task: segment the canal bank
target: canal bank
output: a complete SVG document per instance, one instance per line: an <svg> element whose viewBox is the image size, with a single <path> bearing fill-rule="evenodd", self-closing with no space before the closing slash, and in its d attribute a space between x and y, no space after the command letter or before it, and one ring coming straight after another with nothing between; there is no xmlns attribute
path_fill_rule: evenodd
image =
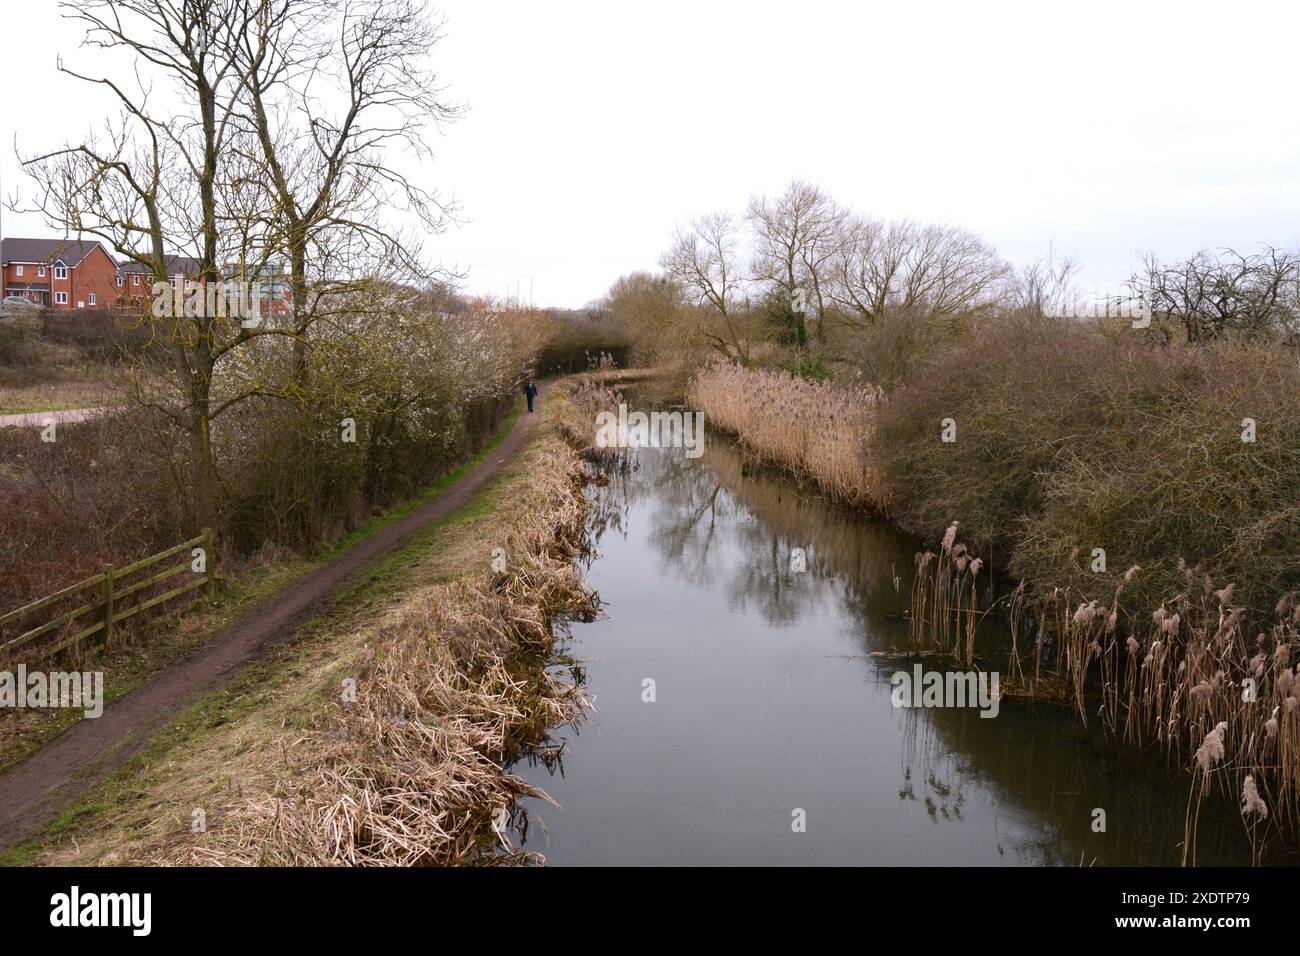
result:
<svg viewBox="0 0 1300 956"><path fill-rule="evenodd" d="M563 650L583 662L584 691L595 701L589 720L553 734L543 755L514 768L564 809L526 800L513 819L515 836L555 864L1179 865L1182 857L1188 782L1160 753L1127 753L1087 730L1067 708L1003 704L994 720L969 707L899 708L891 701L894 653L908 646L906 619L915 543L883 521L838 505L789 477L753 468L730 441L710 434L703 457L691 461L679 450L643 447L606 467L607 483L591 488L592 532L600 555L583 570L604 604L604 620L574 626ZM1198 827L1198 864L1248 865L1251 846L1232 803L1206 799ZM795 548L806 553L806 571L790 569Z"/></svg>

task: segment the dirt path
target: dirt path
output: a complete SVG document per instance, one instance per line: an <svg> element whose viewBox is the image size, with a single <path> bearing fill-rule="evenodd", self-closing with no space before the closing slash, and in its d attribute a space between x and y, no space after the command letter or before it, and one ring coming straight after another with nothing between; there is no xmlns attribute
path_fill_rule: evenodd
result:
<svg viewBox="0 0 1300 956"><path fill-rule="evenodd" d="M291 635L297 626L325 609L351 576L426 525L459 509L518 451L540 415L523 412L508 435L469 473L417 510L357 543L334 561L319 568L244 615L205 645L129 694L109 704L98 719L84 719L0 776L0 848L11 847L66 808L87 788L107 776L145 746L153 734L187 702L220 686L266 647Z"/></svg>
<svg viewBox="0 0 1300 956"><path fill-rule="evenodd" d="M33 426L44 427L51 419L60 424L80 422L103 414L113 409L102 407L83 408L4 415L0 415L0 427L19 426Z"/></svg>

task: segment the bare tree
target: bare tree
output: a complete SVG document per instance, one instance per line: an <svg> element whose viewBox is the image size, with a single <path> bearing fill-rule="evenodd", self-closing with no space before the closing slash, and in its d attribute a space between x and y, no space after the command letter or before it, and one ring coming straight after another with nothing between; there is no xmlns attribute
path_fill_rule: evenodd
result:
<svg viewBox="0 0 1300 956"><path fill-rule="evenodd" d="M676 232L669 249L660 259L661 268L675 281L695 308L693 333L721 355L747 363L750 359L752 322L747 303L741 296L743 278L738 263L738 246L737 223L730 213L721 211L692 220L687 227Z"/></svg>
<svg viewBox="0 0 1300 956"><path fill-rule="evenodd" d="M1144 257L1142 270L1131 278L1129 285L1135 295L1148 295L1153 314L1161 315L1181 325L1187 341L1197 343L1233 334L1254 338L1279 335L1293 338L1300 330L1300 304L1297 300L1297 286L1300 281L1300 256L1266 246L1259 253L1241 254L1229 248L1213 253L1203 250L1183 261L1162 264L1152 253Z"/></svg>
<svg viewBox="0 0 1300 956"><path fill-rule="evenodd" d="M931 319L945 319L987 311L994 305L1009 270L990 245L964 229L934 225L924 226L908 221L889 223L857 216L845 219L827 283L830 298L842 309L851 325L873 324L889 310Z"/></svg>
<svg viewBox="0 0 1300 956"><path fill-rule="evenodd" d="M226 34L227 54L241 82L242 109L235 118L248 133L250 167L265 187L264 204L272 211L268 242L287 256L292 297L291 333L295 336L295 375L299 382L306 373L305 337L323 297L347 292L349 273L366 278L373 272L356 263L392 263L428 281L414 248L384 220L396 208L411 212L423 230L442 232L454 210L435 193L418 185L390 159L389 147L399 147L408 160L427 161L432 157L424 138L427 129L457 118L460 108L443 100L436 74L423 66L427 54L441 38L440 24L427 17L423 3L412 0L348 0L339 4L308 0L259 0L248 31Z"/></svg>
<svg viewBox="0 0 1300 956"><path fill-rule="evenodd" d="M812 307L817 318L816 334L819 341L825 341L824 323L829 265L843 239L844 210L816 186L800 180L793 180L775 200L760 195L751 199L747 213L754 240L752 273L754 277L789 309L788 320L795 333L796 345L806 346L808 338L805 315L808 307Z"/></svg>
<svg viewBox="0 0 1300 956"><path fill-rule="evenodd" d="M219 32L238 32L248 27L251 9L232 0L88 0L60 4L65 16L85 24L85 46L131 51L136 88L108 77L90 77L59 66L70 75L111 90L123 108L120 122L110 125L104 150L94 140L24 160L39 185L41 209L55 222L107 241L122 255L147 267L156 284L167 282L168 246L182 240L198 254L201 277L215 286L219 279L219 166L236 91L231 64L212 52L212 40ZM171 317L165 333L173 358L173 374L186 400L196 526L213 524L216 486L210 439L210 390L216 356L214 317L203 314ZM145 76L162 78L179 105L173 112L150 104L152 81Z"/></svg>
<svg viewBox="0 0 1300 956"><path fill-rule="evenodd" d="M213 525L217 487L211 433L214 418L254 394L305 401L303 366L307 331L320 324L331 337L379 320L391 299L390 274L414 263L414 254L377 220L385 202L400 193L425 225L436 225L445 210L382 158L389 144L415 145L427 116L446 119L422 62L438 35L417 3L356 0L85 0L63 6L65 15L86 24L86 44L131 54L134 82L72 74L113 91L123 111L101 143L94 139L24 160L38 187L38 206L53 223L105 240L123 257L146 266L157 284L166 284L172 252L189 253L199 260L198 279L217 288L231 262L261 280L280 255L288 257L293 288L292 322L251 322L205 309L145 316L170 349L170 371L180 403L156 403L184 425L189 435L195 525ZM344 370L319 386L332 397L351 384ZM323 101L342 102L341 116L331 116ZM155 82L173 99L158 102ZM364 293L361 305L343 292ZM294 374L275 379L287 363Z"/></svg>
<svg viewBox="0 0 1300 956"><path fill-rule="evenodd" d="M1074 281L1081 267L1073 258L1049 250L1047 254L1022 267L1008 277L1005 301L1008 309L1035 318L1064 315L1077 299Z"/></svg>

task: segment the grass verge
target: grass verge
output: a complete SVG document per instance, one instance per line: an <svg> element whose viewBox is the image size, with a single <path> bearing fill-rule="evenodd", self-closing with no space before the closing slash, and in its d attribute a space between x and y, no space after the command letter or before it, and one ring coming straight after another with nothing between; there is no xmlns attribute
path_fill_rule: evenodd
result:
<svg viewBox="0 0 1300 956"><path fill-rule="evenodd" d="M457 468L436 480L423 494L368 521L319 554L308 557L293 557L265 566L250 565L224 581L219 595L150 619L111 652L103 653L81 668L106 671L105 704L123 697L257 608L311 572L341 557L351 547L395 522L437 497L485 460L512 431L523 408L521 401L502 423L487 445ZM81 712L62 708L0 710L0 772L10 768L81 719Z"/></svg>
<svg viewBox="0 0 1300 956"><path fill-rule="evenodd" d="M180 714L144 751L25 846L5 856L6 863L427 863L493 859L491 813L529 788L501 770L508 753L558 720L576 719L583 703L576 689L558 685L536 663L549 646L552 615L589 611L590 603L567 558L582 532L581 469L573 452L543 420L520 455L463 509L426 529L375 565L323 613L219 691ZM497 576L489 568L493 546L506 547L511 571ZM355 680L356 701L342 703L343 680Z"/></svg>

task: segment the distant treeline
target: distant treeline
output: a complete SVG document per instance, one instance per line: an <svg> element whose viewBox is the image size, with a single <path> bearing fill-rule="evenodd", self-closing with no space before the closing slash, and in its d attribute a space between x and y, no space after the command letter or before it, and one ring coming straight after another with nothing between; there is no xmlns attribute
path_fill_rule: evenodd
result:
<svg viewBox="0 0 1300 956"><path fill-rule="evenodd" d="M547 321L548 339L537 355L537 374L541 376L568 374L585 371L597 363L602 354L609 355L618 366L626 367L632 359L632 335L625 325L619 322L610 310L600 305L580 310L545 310L542 314Z"/></svg>

